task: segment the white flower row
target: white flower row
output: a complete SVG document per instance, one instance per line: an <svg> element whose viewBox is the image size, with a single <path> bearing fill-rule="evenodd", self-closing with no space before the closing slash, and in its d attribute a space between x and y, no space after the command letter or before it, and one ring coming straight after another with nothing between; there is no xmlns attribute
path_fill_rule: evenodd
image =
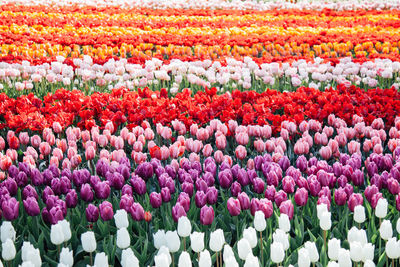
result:
<svg viewBox="0 0 400 267"><path fill-rule="evenodd" d="M364 85L370 87L382 86L381 81L388 81L384 85L389 87L393 85L398 88L400 84L399 72L400 68L400 62L387 59L377 59L360 63L353 62L351 58L342 58L339 63L334 66L331 62L325 62L320 58L315 58L314 62L308 62L304 60L299 60L292 63L266 63L258 65L250 57L245 57L243 61L228 58L226 66L217 61L209 60L190 62L174 59L168 64L164 64L161 60L154 58L145 62L144 66L137 64L129 64L126 59L117 60L111 59L103 65L94 64L92 58L85 55L83 59L74 59L75 68L63 63L66 58L58 57L57 61L40 65L31 65L27 60L19 64L0 63L0 90L6 86L15 88L19 91L26 89L32 89L35 83L42 82L55 83L59 82L65 86L82 87L85 82L92 82L99 86L107 86L111 88L124 86L130 89L162 83L170 83L172 93L177 92L183 86L196 85L205 87L216 86L227 89L234 89L240 86L246 89L252 88L256 82L271 87L280 79L284 79L288 87L298 87L304 85L319 89L336 84L347 84Z"/></svg>
<svg viewBox="0 0 400 267"><path fill-rule="evenodd" d="M1 4L15 4L32 6L35 5L62 6L78 5L81 6L98 6L100 7L115 6L126 8L142 8L165 9L170 8L193 9L224 9L247 10L263 10L286 9L320 10L324 9L343 10L348 10L399 9L400 5L399 1L395 0L376 0L372 1L356 0L332 0L328 1L324 0L298 0L295 4L289 1L267 0L258 1L256 0L244 0L246 1L236 0L229 1L223 0L201 0L197 1L175 0L170 1L156 0L114 0L110 1L106 0L70 0L66 1L48 0L3 0Z"/></svg>

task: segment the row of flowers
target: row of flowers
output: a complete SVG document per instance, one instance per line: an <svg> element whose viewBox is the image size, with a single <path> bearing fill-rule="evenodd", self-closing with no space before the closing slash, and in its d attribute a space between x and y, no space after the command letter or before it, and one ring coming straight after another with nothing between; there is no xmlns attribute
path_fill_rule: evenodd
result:
<svg viewBox="0 0 400 267"><path fill-rule="evenodd" d="M58 257L60 245L66 241L75 261L90 264L95 247L104 252L97 261L114 263L121 260L122 250L130 246L130 236L135 243L131 248L140 263L162 265L176 257L176 252L185 250L185 241L180 242L177 233L170 232L166 238L158 230L174 231L180 218L187 216L196 232L204 232L213 252L220 252L225 241L237 251L230 261L249 262L249 267L258 262L293 264L299 261L328 263L328 258L351 267L351 261L357 262L370 260L383 265L387 256L394 260L398 258L398 241L393 238L393 225L398 221L400 206L400 186L399 157L400 120L396 118L394 127L386 129L382 119L375 119L368 127L360 116L353 116L351 128L344 121L331 115L325 125L314 120L304 121L297 125L287 121L282 123L279 136L272 137L273 133L270 126L243 126L234 121L225 124L215 119L202 128L192 124L188 129L182 122L174 121L173 128L146 123L131 130L117 128L109 121L101 132L97 126L88 132L71 126L64 131L58 122L43 131L41 136L9 131L6 140L0 140L0 149L4 151L0 159L2 181L0 185L0 208L2 217L13 224L17 233L24 234L46 260L53 263ZM340 257L327 255L327 242L334 238L343 241ZM125 218L129 214L128 224L118 238L117 230L110 221L121 213L120 208ZM92 249L80 249L81 241L79 237L90 228ZM74 234L66 239L61 235L64 218L68 221ZM219 259L204 252L199 260L206 266ZM221 228L224 234L218 246L214 247L214 230ZM254 237L255 231L261 232L261 244L257 247ZM2 241L7 248L12 248L13 244L1 233ZM202 249L181 257L194 260ZM14 250L2 250L4 260L14 259L6 253ZM309 254L299 253L303 243ZM261 224L254 224L255 230L247 227L255 220ZM16 239L16 247L22 247L22 239ZM250 236L249 244L240 237ZM278 224L283 232L273 231ZM311 244L305 241L317 242L318 249ZM315 256L315 250L320 251L321 258ZM389 242L382 246L382 239Z"/></svg>
<svg viewBox="0 0 400 267"><path fill-rule="evenodd" d="M352 84L366 89L379 87L384 88L394 87L398 90L400 83L398 73L400 69L400 62L395 61L376 59L372 61L354 62L349 58L343 58L336 63L316 57L313 62L301 60L290 63L264 63L259 65L250 58L245 57L243 61L228 59L224 62L206 60L193 62L189 61L171 60L168 65L155 58L145 62L144 66L136 64L131 64L125 59L116 61L113 59L108 61L103 65L95 64L92 58L86 56L82 59L75 59L71 62L62 57L57 57L58 61L35 66L26 61L21 64L0 63L0 87L7 95L12 96L33 92L37 96L41 96L46 93L49 86L53 90L63 87L67 89L79 89L85 91L85 88L90 88L89 92L100 91L114 88L125 87L131 90L147 86L154 90L160 90L164 87L168 87L170 95L174 95L185 88L189 87L196 91L204 87L217 87L219 92L230 91L237 89L264 92L267 88L283 91L293 91L302 86L323 90L343 83L347 88Z"/></svg>

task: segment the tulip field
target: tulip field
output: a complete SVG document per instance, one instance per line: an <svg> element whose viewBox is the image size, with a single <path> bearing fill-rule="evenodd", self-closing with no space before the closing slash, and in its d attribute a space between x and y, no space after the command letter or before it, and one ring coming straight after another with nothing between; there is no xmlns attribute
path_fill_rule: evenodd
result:
<svg viewBox="0 0 400 267"><path fill-rule="evenodd" d="M225 267L291 266L302 267L400 266L400 0L300 0L296 1L248 0L170 0L67 0L1 0L0 8L0 266L47 267L106 267L110 266L135 267Z"/></svg>

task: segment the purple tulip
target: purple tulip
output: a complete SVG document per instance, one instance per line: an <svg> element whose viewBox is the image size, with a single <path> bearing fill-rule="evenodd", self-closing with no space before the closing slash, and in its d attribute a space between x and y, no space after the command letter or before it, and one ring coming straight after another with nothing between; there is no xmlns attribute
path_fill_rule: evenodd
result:
<svg viewBox="0 0 400 267"><path fill-rule="evenodd" d="M131 186L127 184L125 184L122 188L121 195L125 195L125 194L129 195L133 195L133 190Z"/></svg>
<svg viewBox="0 0 400 267"><path fill-rule="evenodd" d="M203 176L203 180L206 181L206 182L209 187L214 185L215 184L215 180L213 174L209 172L205 172Z"/></svg>
<svg viewBox="0 0 400 267"><path fill-rule="evenodd" d="M254 178L253 183L253 188L254 192L258 194L262 194L264 191L265 185L264 181L260 178L256 177L258 178Z"/></svg>
<svg viewBox="0 0 400 267"><path fill-rule="evenodd" d="M186 212L185 209L180 202L177 202L172 208L172 216L174 221L177 222L178 222L179 218L183 216L186 216Z"/></svg>
<svg viewBox="0 0 400 267"><path fill-rule="evenodd" d="M190 203L191 205L190 200L191 202L189 195L187 193L183 192L181 192L177 200L177 202L179 202L184 208L186 213L187 212L188 212L190 208Z"/></svg>
<svg viewBox="0 0 400 267"><path fill-rule="evenodd" d="M364 175L362 171L358 169L356 169L351 176L352 181L355 186L359 186L364 184Z"/></svg>
<svg viewBox="0 0 400 267"><path fill-rule="evenodd" d="M367 166L367 172L369 176L369 177L373 177L376 174L378 174L378 166L374 163L376 162L370 162Z"/></svg>
<svg viewBox="0 0 400 267"><path fill-rule="evenodd" d="M140 221L144 219L144 210L142 206L138 203L137 204L136 202L132 204L130 211L130 213L132 217L135 221Z"/></svg>
<svg viewBox="0 0 400 267"><path fill-rule="evenodd" d="M47 170L44 170L42 174L43 174L44 182L46 185L50 185L52 180L55 178L53 174L50 169L45 169Z"/></svg>
<svg viewBox="0 0 400 267"><path fill-rule="evenodd" d="M255 168L258 171L260 171L262 167L262 165L264 162L264 158L261 156L257 156L254 158Z"/></svg>
<svg viewBox="0 0 400 267"><path fill-rule="evenodd" d="M280 158L278 162L278 163L283 171L285 171L289 168L290 164L289 158L286 156L284 156Z"/></svg>
<svg viewBox="0 0 400 267"><path fill-rule="evenodd" d="M344 189L340 187L335 190L334 197L335 203L340 206L342 206L346 204L347 199L347 195Z"/></svg>
<svg viewBox="0 0 400 267"><path fill-rule="evenodd" d="M172 166L168 165L166 167L165 165L165 170L172 179L175 179L176 177L176 172L174 168Z"/></svg>
<svg viewBox="0 0 400 267"><path fill-rule="evenodd" d="M354 213L354 207L358 205L362 205L363 203L363 198L361 194L357 193L352 193L348 201L348 207L352 213L353 211Z"/></svg>
<svg viewBox="0 0 400 267"><path fill-rule="evenodd" d="M240 183L239 183L236 181L234 182L233 183L230 190L231 190L231 192L232 196L237 197L241 191L241 187Z"/></svg>
<svg viewBox="0 0 400 267"><path fill-rule="evenodd" d="M272 185L276 187L277 187L279 183L279 179L277 174L273 171L271 171L267 174L266 179L266 181L268 185Z"/></svg>
<svg viewBox="0 0 400 267"><path fill-rule="evenodd" d="M397 195L400 191L400 187L399 183L396 179L392 178L389 178L387 181L387 187L390 193L394 195Z"/></svg>
<svg viewBox="0 0 400 267"><path fill-rule="evenodd" d="M119 205L120 209L124 209L125 211L129 212L131 207L134 202L134 200L132 196L126 194L121 196L120 204Z"/></svg>
<svg viewBox="0 0 400 267"><path fill-rule="evenodd" d="M90 185L88 184L83 184L80 191L80 195L81 199L85 201L86 202L91 202L93 200L94 194Z"/></svg>
<svg viewBox="0 0 400 267"><path fill-rule="evenodd" d="M396 197L396 208L399 212L400 210L400 192Z"/></svg>
<svg viewBox="0 0 400 267"><path fill-rule="evenodd" d="M275 195L274 200L277 206L279 207L282 202L287 200L287 194L282 190L281 190L275 193Z"/></svg>
<svg viewBox="0 0 400 267"><path fill-rule="evenodd" d="M100 215L103 220L103 221L107 221L112 219L114 215L113 208L111 203L107 201L104 201L99 205Z"/></svg>
<svg viewBox="0 0 400 267"><path fill-rule="evenodd" d="M75 190L76 189L71 189L66 195L65 201L68 208L73 208L77 206L78 198L77 194Z"/></svg>
<svg viewBox="0 0 400 267"><path fill-rule="evenodd" d="M347 195L347 201L353 193L354 189L352 185L350 184L346 184L346 187L345 185L344 189Z"/></svg>
<svg viewBox="0 0 400 267"><path fill-rule="evenodd" d="M259 201L259 210L260 210L264 213L265 217L266 218L270 218L272 216L273 212L273 205L271 201L265 198L264 198Z"/></svg>
<svg viewBox="0 0 400 267"><path fill-rule="evenodd" d="M146 190L146 185L145 181L141 178L137 176L136 176L130 180L130 182L135 192L140 195L144 195L146 193L147 189Z"/></svg>
<svg viewBox="0 0 400 267"><path fill-rule="evenodd" d="M195 203L198 208L202 208L207 202L207 198L206 194L202 191L197 191L195 195Z"/></svg>
<svg viewBox="0 0 400 267"><path fill-rule="evenodd" d="M94 186L96 198L101 199L106 199L109 197L111 190L111 189L108 182L107 181L103 181L98 183Z"/></svg>
<svg viewBox="0 0 400 267"><path fill-rule="evenodd" d="M27 197L26 200L23 200L23 203L25 210L29 216L36 216L40 214L40 209L37 201L36 198L32 197Z"/></svg>
<svg viewBox="0 0 400 267"><path fill-rule="evenodd" d="M154 208L159 208L162 204L162 198L160 193L152 192L149 197L151 206Z"/></svg>
<svg viewBox="0 0 400 267"><path fill-rule="evenodd" d="M22 193L22 197L24 200L28 198L28 197L32 197L36 199L37 201L38 199L38 195L35 188L33 186L29 185L28 185L23 189Z"/></svg>
<svg viewBox="0 0 400 267"><path fill-rule="evenodd" d="M90 185L93 187L95 187L100 181L101 183L101 179L97 176L91 176L89 180Z"/></svg>
<svg viewBox="0 0 400 267"><path fill-rule="evenodd" d="M145 180L147 180L153 176L153 167L151 163L145 162L138 165L135 171L135 174L139 176Z"/></svg>
<svg viewBox="0 0 400 267"><path fill-rule="evenodd" d="M193 183L183 182L181 186L183 192L187 193L190 196L188 197L192 197L194 192L194 188Z"/></svg>
<svg viewBox="0 0 400 267"><path fill-rule="evenodd" d="M342 175L337 179L337 182L339 186L344 188L348 182L348 180L346 176Z"/></svg>
<svg viewBox="0 0 400 267"><path fill-rule="evenodd" d="M243 186L247 186L250 182L250 180L247 173L244 169L240 168L238 171L237 177L237 181Z"/></svg>
<svg viewBox="0 0 400 267"><path fill-rule="evenodd" d="M23 186L27 185L28 181L28 177L26 173L24 172L19 172L15 179L18 186L21 187L25 187Z"/></svg>
<svg viewBox="0 0 400 267"><path fill-rule="evenodd" d="M247 174L249 178L251 184L252 182L253 184L253 180L258 177L256 171L251 169L249 169L248 171L247 169Z"/></svg>
<svg viewBox="0 0 400 267"><path fill-rule="evenodd" d="M295 182L292 177L288 176L285 176L282 180L282 187L285 192L290 194L294 192L295 188Z"/></svg>
<svg viewBox="0 0 400 267"><path fill-rule="evenodd" d="M55 206L50 209L44 208L42 211L42 216L45 221L46 222L54 225L55 224L64 219L64 212L62 207L58 206Z"/></svg>
<svg viewBox="0 0 400 267"><path fill-rule="evenodd" d="M114 172L112 176L111 177L111 181L109 181L112 187L113 187L118 190L122 189L123 186L125 182L125 179L123 175L118 172Z"/></svg>
<svg viewBox="0 0 400 267"><path fill-rule="evenodd" d="M101 176L104 177L105 177L106 174L109 170L109 165L105 160L101 159L97 161L96 168L96 173Z"/></svg>
<svg viewBox="0 0 400 267"><path fill-rule="evenodd" d="M195 184L196 186L197 191L201 191L206 192L206 191L208 187L207 183L201 178L200 178L198 179L197 179Z"/></svg>
<svg viewBox="0 0 400 267"><path fill-rule="evenodd" d="M14 180L17 176L19 172L19 170L15 165L11 165L8 169L7 172L8 170L8 174L9 178L14 178Z"/></svg>
<svg viewBox="0 0 400 267"><path fill-rule="evenodd" d="M231 216L237 216L239 215L241 211L241 207L240 202L238 199L233 199L235 198L230 197L227 202L227 208Z"/></svg>
<svg viewBox="0 0 400 267"><path fill-rule="evenodd" d="M317 196L320 190L321 190L321 186L319 182L316 177L316 176L313 175L308 178L308 184L309 190L312 196Z"/></svg>
<svg viewBox="0 0 400 267"><path fill-rule="evenodd" d="M331 200L331 192L328 186L324 186L326 187L322 187L318 195L318 197L324 196L328 198L330 202Z"/></svg>
<svg viewBox="0 0 400 267"><path fill-rule="evenodd" d="M285 200L287 201L282 202L279 208L281 215L282 213L288 215L289 219L291 220L293 218L294 212L294 207L293 203L289 200Z"/></svg>
<svg viewBox="0 0 400 267"><path fill-rule="evenodd" d="M233 180L232 173L230 169L226 169L220 172L219 171L218 178L219 182L222 188L226 188L225 189L230 187Z"/></svg>
<svg viewBox="0 0 400 267"><path fill-rule="evenodd" d="M260 210L260 200L256 198L252 198L251 200L250 209L252 215L254 216L256 211Z"/></svg>
<svg viewBox="0 0 400 267"><path fill-rule="evenodd" d="M383 197L382 193L379 192L375 194L371 197L371 201L370 203L372 207L373 208L375 209L377 205L379 199L383 198Z"/></svg>
<svg viewBox="0 0 400 267"><path fill-rule="evenodd" d="M35 168L31 170L31 176L32 184L36 186L40 186L43 185L44 181L44 179L42 173L36 168Z"/></svg>
<svg viewBox="0 0 400 267"><path fill-rule="evenodd" d="M89 204L85 211L87 221L90 222L96 222L98 220L99 216L99 208L92 204Z"/></svg>
<svg viewBox="0 0 400 267"><path fill-rule="evenodd" d="M188 170L188 173L193 180L197 180L199 177L199 171L195 169L192 169ZM207 183L209 182L207 181L206 181ZM203 178L204 180L204 177Z"/></svg>
<svg viewBox="0 0 400 267"><path fill-rule="evenodd" d="M8 199L3 201L1 207L2 207L3 215L6 220L10 220L10 221L15 219L18 218L19 212L19 202L14 198L10 198Z"/></svg>
<svg viewBox="0 0 400 267"><path fill-rule="evenodd" d="M239 201L241 211L242 210L246 210L250 208L250 200L248 196L245 192L243 192L239 194L238 197L237 201ZM236 200L235 201L236 203Z"/></svg>
<svg viewBox="0 0 400 267"><path fill-rule="evenodd" d="M331 203L330 199L324 195L323 195L318 198L317 205L324 204L326 205L328 210L330 209Z"/></svg>
<svg viewBox="0 0 400 267"><path fill-rule="evenodd" d="M47 187L43 190L42 195L42 200L45 202L47 202L47 200L50 195L54 195L54 193L52 189L49 186L45 186Z"/></svg>
<svg viewBox="0 0 400 267"><path fill-rule="evenodd" d="M202 207L200 213L200 220L201 224L206 225L211 225L214 219L214 211L212 207L213 206L206 206L206 205Z"/></svg>
<svg viewBox="0 0 400 267"><path fill-rule="evenodd" d="M294 196L295 201L296 205L301 206L305 206L307 204L308 198L308 191L304 188L298 188Z"/></svg>
<svg viewBox="0 0 400 267"><path fill-rule="evenodd" d="M161 194L163 202L166 203L170 201L171 199L171 195L170 191L168 187L165 187L161 189Z"/></svg>
<svg viewBox="0 0 400 267"><path fill-rule="evenodd" d="M124 180L128 180L130 176L130 167L125 166L127 165L120 164L118 168L117 167L117 172L122 175L123 179L123 183L126 181Z"/></svg>
<svg viewBox="0 0 400 267"><path fill-rule="evenodd" d="M165 185L165 187L169 188L171 194L174 194L176 189L175 188L175 182L172 178L168 177L166 180Z"/></svg>
<svg viewBox="0 0 400 267"><path fill-rule="evenodd" d="M382 189L383 185L383 182L380 175L379 174L375 174L371 177L370 181L371 185L375 185L379 190Z"/></svg>
<svg viewBox="0 0 400 267"><path fill-rule="evenodd" d="M305 158L306 157L302 155L298 157L296 161L296 166L301 172L305 172L307 169L307 159Z"/></svg>
<svg viewBox="0 0 400 267"><path fill-rule="evenodd" d="M274 201L275 196L276 192L275 186L271 185L268 185L266 189L264 194L265 198L269 199L270 201Z"/></svg>
<svg viewBox="0 0 400 267"><path fill-rule="evenodd" d="M8 192L10 195L11 196L15 196L17 194L18 190L18 186L15 180L11 178L7 178L3 183L3 184L8 191Z"/></svg>
<svg viewBox="0 0 400 267"><path fill-rule="evenodd" d="M371 202L372 196L377 193L379 192L379 191L378 187L374 185L369 185L371 186L367 186L364 191L364 194L368 202Z"/></svg>
<svg viewBox="0 0 400 267"><path fill-rule="evenodd" d="M209 205L213 205L213 204L217 203L218 197L218 190L214 187L209 187L206 192L207 202Z"/></svg>

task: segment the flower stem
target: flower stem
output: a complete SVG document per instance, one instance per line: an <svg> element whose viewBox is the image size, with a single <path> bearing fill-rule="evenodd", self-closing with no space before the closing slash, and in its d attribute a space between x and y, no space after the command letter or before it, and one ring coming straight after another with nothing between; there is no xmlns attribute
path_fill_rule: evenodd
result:
<svg viewBox="0 0 400 267"><path fill-rule="evenodd" d="M260 233L260 242L261 252L260 250L261 256L261 261L263 267L263 243L262 236L262 232L258 232Z"/></svg>
<svg viewBox="0 0 400 267"><path fill-rule="evenodd" d="M218 254L218 250L216 253L216 259L217 267L219 267L219 261Z"/></svg>

